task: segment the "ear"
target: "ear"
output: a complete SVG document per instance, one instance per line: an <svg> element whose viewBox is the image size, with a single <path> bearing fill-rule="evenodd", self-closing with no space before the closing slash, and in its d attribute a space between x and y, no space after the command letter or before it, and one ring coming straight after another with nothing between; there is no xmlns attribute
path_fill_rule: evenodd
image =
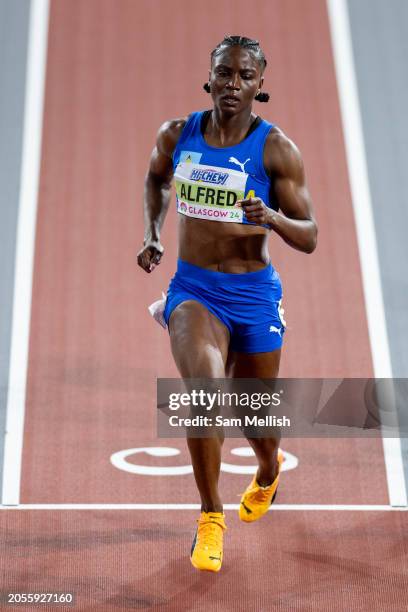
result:
<svg viewBox="0 0 408 612"><path fill-rule="evenodd" d="M264 77L262 75L259 82L259 88L260 90L263 86L264 81Z"/></svg>

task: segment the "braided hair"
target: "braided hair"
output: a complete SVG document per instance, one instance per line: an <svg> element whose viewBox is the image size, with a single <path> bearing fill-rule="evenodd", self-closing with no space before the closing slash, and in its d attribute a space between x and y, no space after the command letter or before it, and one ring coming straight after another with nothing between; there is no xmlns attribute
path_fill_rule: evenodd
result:
<svg viewBox="0 0 408 612"><path fill-rule="evenodd" d="M259 64L262 74L266 68L267 62L265 56L257 40L239 36L227 36L215 47L211 53L211 62L218 55L223 52L226 47L239 46L251 53ZM259 92L254 99L260 102L268 102L270 95L265 92ZM205 91L210 92L210 88L209 83L205 83L203 87Z"/></svg>

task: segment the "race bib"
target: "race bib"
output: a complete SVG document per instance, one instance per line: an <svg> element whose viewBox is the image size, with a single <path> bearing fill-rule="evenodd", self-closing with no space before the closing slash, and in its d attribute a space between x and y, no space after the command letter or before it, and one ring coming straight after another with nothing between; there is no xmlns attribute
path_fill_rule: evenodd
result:
<svg viewBox="0 0 408 612"><path fill-rule="evenodd" d="M217 221L243 223L243 210L236 206L237 201L245 198L245 190L248 174L234 170L212 166L180 162L177 167L174 175L177 198L177 211L189 217L202 218Z"/></svg>

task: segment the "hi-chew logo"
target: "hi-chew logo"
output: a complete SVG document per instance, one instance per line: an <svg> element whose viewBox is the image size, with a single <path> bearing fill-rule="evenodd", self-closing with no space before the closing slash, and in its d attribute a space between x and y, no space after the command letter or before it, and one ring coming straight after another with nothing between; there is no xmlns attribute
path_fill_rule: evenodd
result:
<svg viewBox="0 0 408 612"><path fill-rule="evenodd" d="M224 185L228 178L228 172L221 172L206 168L202 169L196 168L191 171L190 179L194 181L200 181L213 184L220 185Z"/></svg>

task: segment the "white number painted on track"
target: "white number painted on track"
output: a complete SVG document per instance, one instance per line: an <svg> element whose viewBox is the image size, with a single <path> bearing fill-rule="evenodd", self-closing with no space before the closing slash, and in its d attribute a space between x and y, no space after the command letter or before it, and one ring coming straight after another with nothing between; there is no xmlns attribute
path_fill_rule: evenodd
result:
<svg viewBox="0 0 408 612"><path fill-rule="evenodd" d="M156 457L168 457L180 454L180 450L172 447L143 447L124 450L113 454L111 457L111 463L117 468L121 470L136 474L151 475L156 475L160 476L165 475L182 475L192 473L192 465L186 465L165 467L159 466L150 466L131 463L126 460L131 455L143 453Z"/></svg>
<svg viewBox="0 0 408 612"><path fill-rule="evenodd" d="M135 474L155 476L175 476L189 474L193 472L192 465L166 466L151 466L129 462L128 457L139 454L146 454L155 457L173 457L182 453L179 449L172 447L140 447L120 451L112 454L110 460L113 466L120 470ZM227 473L236 474L253 474L258 465L240 465L229 463L221 462L221 470ZM283 450L284 460L282 467L282 471L286 471L294 469L298 466L298 459L295 455ZM239 447L231 449L231 454L241 457L254 457L254 451L249 447Z"/></svg>

